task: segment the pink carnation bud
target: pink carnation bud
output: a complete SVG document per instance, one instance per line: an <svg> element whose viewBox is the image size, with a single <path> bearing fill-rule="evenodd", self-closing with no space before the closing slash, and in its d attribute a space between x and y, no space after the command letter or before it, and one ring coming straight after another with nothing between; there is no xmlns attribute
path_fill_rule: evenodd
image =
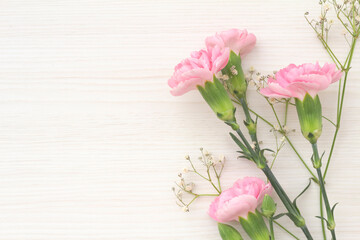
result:
<svg viewBox="0 0 360 240"><path fill-rule="evenodd" d="M275 76L275 79L270 77L268 80L268 86L260 90L260 93L265 96L275 98L289 98L293 97L298 99L303 100L306 94L307 93L314 97L316 96L318 92L325 89L329 87L329 85L339 80L342 76L342 72L336 69L336 65L327 63L322 67L317 63L315 64L307 63L298 66L291 64L285 68L277 72Z"/></svg>
<svg viewBox="0 0 360 240"><path fill-rule="evenodd" d="M209 215L215 220L222 223L227 222L234 220L238 220L240 216L246 218L249 212L255 212L255 209L261 204L265 194L270 194L272 188L270 184L265 184L261 179L254 177L246 177L235 182L232 188L230 188L222 192L211 204L209 210Z"/></svg>

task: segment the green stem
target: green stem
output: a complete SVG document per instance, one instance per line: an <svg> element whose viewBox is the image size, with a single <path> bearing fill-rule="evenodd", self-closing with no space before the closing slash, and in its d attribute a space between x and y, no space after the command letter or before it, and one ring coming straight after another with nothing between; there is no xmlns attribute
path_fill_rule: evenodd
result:
<svg viewBox="0 0 360 240"><path fill-rule="evenodd" d="M342 92L338 97L338 104L339 108L338 110L336 128L331 146L330 152L328 158L325 169L323 178L325 179L327 174L330 163L334 149L338 133L340 126L341 119L343 106L345 93L347 80L348 79L348 75L350 68L355 48L357 39L358 36L354 36L352 41L352 45L349 54L349 58L348 58L345 70L345 74L343 83Z"/></svg>
<svg viewBox="0 0 360 240"><path fill-rule="evenodd" d="M259 118L266 123L271 127L274 128L274 125L270 123L270 122L260 115L256 113L256 112L249 108L250 113L251 112Z"/></svg>
<svg viewBox="0 0 360 240"><path fill-rule="evenodd" d="M335 123L328 118L324 116L321 117L323 118L329 122L336 128L337 127Z"/></svg>
<svg viewBox="0 0 360 240"><path fill-rule="evenodd" d="M320 211L321 223L322 229L323 239L325 240L327 239L326 234L325 227L325 223L323 209L323 205L322 192L320 189Z"/></svg>
<svg viewBox="0 0 360 240"><path fill-rule="evenodd" d="M246 99L246 97L242 97L244 98L237 99L239 100L241 104L246 117L246 126L248 129L249 134L253 143L254 145L255 143L255 148L258 152L260 150L256 132L256 124L251 117Z"/></svg>
<svg viewBox="0 0 360 240"><path fill-rule="evenodd" d="M288 108L290 99L288 99L286 100L285 113L284 126L286 126L287 122Z"/></svg>
<svg viewBox="0 0 360 240"><path fill-rule="evenodd" d="M278 222L274 220L272 221L281 228L290 235L294 238L298 240L301 240L297 237L287 229Z"/></svg>
<svg viewBox="0 0 360 240"><path fill-rule="evenodd" d="M327 219L328 227L332 235L332 240L336 240L335 229L335 222L333 214L327 195L324 182L323 176L321 172L321 160L318 153L318 148L316 143L314 143L313 145L312 143L313 153L313 158L314 166L316 169L318 176L320 188L320 190L322 194L324 202L327 215Z"/></svg>
<svg viewBox="0 0 360 240"><path fill-rule="evenodd" d="M269 218L269 223L271 238L271 240L275 240L274 232L273 223L273 219L271 218Z"/></svg>
<svg viewBox="0 0 360 240"><path fill-rule="evenodd" d="M196 195L187 205L188 208L199 196L200 195Z"/></svg>
<svg viewBox="0 0 360 240"><path fill-rule="evenodd" d="M244 111L246 117L246 121L249 122L251 122L252 121L249 111L246 99L245 97L238 99L240 102Z"/></svg>
<svg viewBox="0 0 360 240"><path fill-rule="evenodd" d="M300 227L304 234L308 240L313 239L305 223L304 219L297 208L289 198L284 190L279 183L276 178L267 164L266 164L264 168L262 170L267 177L275 191L276 192L283 203L286 209L288 210L290 219L294 222L297 227Z"/></svg>
<svg viewBox="0 0 360 240"><path fill-rule="evenodd" d="M276 160L281 148L282 147L278 148L272 162L270 166L270 168L271 170L273 166L275 162L275 160Z"/></svg>

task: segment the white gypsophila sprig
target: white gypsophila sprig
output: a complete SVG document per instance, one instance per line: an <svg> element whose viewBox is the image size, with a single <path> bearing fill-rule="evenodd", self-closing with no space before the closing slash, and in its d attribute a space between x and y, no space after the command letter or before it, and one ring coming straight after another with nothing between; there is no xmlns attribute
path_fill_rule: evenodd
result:
<svg viewBox="0 0 360 240"><path fill-rule="evenodd" d="M250 67L245 76L245 78L247 82L250 87L253 87L257 90L255 91L260 91L261 88L265 87L266 83L266 79L272 76L273 75L262 75L260 72L256 71L254 67Z"/></svg>
<svg viewBox="0 0 360 240"><path fill-rule="evenodd" d="M201 155L196 159L200 162L203 169L200 170L196 168L195 164L192 160L189 155L184 156L186 160L191 165L184 167L180 173L178 173L178 181L175 182L177 188L173 187L172 190L174 194L177 199L177 205L181 207L184 212L189 212L189 206L198 198L202 196L218 196L221 192L221 188L220 179L224 166L225 162L225 158L223 155L216 157L212 154L200 147ZM216 193L200 193L194 192L195 186L195 182L189 182L185 180L185 176L190 177L189 174L194 174L204 180L210 183L211 186L215 189ZM184 194L190 197L190 201L186 201L184 198Z"/></svg>
<svg viewBox="0 0 360 240"><path fill-rule="evenodd" d="M320 15L318 19L314 18L310 20L308 17L310 12L305 12L305 17L310 26L311 26L317 35L317 36L332 59L339 69L346 70L346 62L343 64L338 58L333 51L329 45L328 40L328 34L332 25L334 24L334 19L328 19L328 12L333 10L336 18L340 23L343 27L342 34L350 48L350 51L353 52L354 44L359 36L360 32L360 7L359 0L344 0L340 1L332 0L320 0L321 10Z"/></svg>

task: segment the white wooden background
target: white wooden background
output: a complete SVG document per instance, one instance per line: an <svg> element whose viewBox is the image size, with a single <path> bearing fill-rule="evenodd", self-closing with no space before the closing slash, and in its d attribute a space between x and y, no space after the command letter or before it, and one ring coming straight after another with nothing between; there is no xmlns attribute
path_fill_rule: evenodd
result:
<svg viewBox="0 0 360 240"><path fill-rule="evenodd" d="M236 160L236 148L227 134L229 128L217 120L196 91L176 99L169 94L167 83L175 65L193 50L202 48L205 37L219 31L231 28L246 28L257 35L258 44L244 62L244 69L252 66L266 74L292 63L300 63L330 60L302 16L307 10L317 18L319 8L316 0L256 0L252 1L180 0L161 1L139 0L0 0L0 239L9 240L73 240L186 239L190 240L219 239L215 222L207 216L207 208L212 198L201 198L192 205L190 213L184 213L175 204L171 189L180 169L185 166L184 155L198 156L198 147L204 147L216 155L223 154L228 158L224 173L223 186L228 187L238 178L246 176L263 176L250 162ZM360 225L359 144L360 122L360 59L357 51L351 73L345 102L343 124L327 181L328 193L332 203L340 202L336 212L338 240L359 239ZM307 183L309 176L292 151L286 145L273 170L291 197L295 197ZM314 184L301 200L301 208L315 239L321 239L318 215L318 189ZM336 85L321 94L325 115L334 118ZM264 100L250 90L250 106L274 120ZM336 50L343 59L346 46L339 27L335 27L330 40ZM297 130L291 137L309 163L310 147ZM328 152L330 138L333 130L329 124L325 122L319 148ZM265 125L260 125L262 131L260 137L266 146L273 147L272 137ZM292 108L289 126L298 129L297 119ZM303 240L302 234L283 218L283 222ZM278 239L291 239L278 229ZM207 191L204 184L199 191Z"/></svg>

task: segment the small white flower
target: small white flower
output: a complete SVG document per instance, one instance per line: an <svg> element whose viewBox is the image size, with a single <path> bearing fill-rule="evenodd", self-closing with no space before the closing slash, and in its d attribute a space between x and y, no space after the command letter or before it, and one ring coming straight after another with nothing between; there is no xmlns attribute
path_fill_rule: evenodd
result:
<svg viewBox="0 0 360 240"><path fill-rule="evenodd" d="M237 68L233 65L230 69L231 73L234 75L238 75L238 71L234 68Z"/></svg>
<svg viewBox="0 0 360 240"><path fill-rule="evenodd" d="M325 4L324 6L324 10L327 11L330 9L330 5L329 4Z"/></svg>
<svg viewBox="0 0 360 240"><path fill-rule="evenodd" d="M224 164L225 162L225 156L224 155L220 155L219 158L219 163Z"/></svg>
<svg viewBox="0 0 360 240"><path fill-rule="evenodd" d="M176 194L176 195L180 200L182 197L183 192L181 190L180 189Z"/></svg>
<svg viewBox="0 0 360 240"><path fill-rule="evenodd" d="M210 155L208 151L207 150L203 150L203 154L206 156L209 156Z"/></svg>
<svg viewBox="0 0 360 240"><path fill-rule="evenodd" d="M190 160L190 156L188 155L186 155L185 158L186 160Z"/></svg>
<svg viewBox="0 0 360 240"><path fill-rule="evenodd" d="M285 140L285 136L282 136L280 140L282 142L286 141Z"/></svg>
<svg viewBox="0 0 360 240"><path fill-rule="evenodd" d="M194 187L194 184L192 183L188 184L187 184L185 188L186 191L192 191Z"/></svg>
<svg viewBox="0 0 360 240"><path fill-rule="evenodd" d="M189 212L189 208L186 206L185 206L182 208L183 212Z"/></svg>
<svg viewBox="0 0 360 240"><path fill-rule="evenodd" d="M182 170L183 173L188 173L189 171L190 170L186 167L185 166Z"/></svg>

